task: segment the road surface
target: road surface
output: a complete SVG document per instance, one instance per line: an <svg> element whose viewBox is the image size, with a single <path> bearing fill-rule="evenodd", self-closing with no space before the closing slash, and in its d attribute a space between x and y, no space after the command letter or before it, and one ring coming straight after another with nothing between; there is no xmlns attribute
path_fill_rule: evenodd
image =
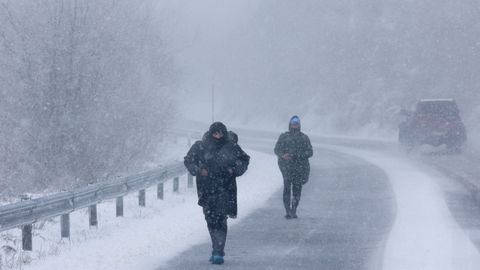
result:
<svg viewBox="0 0 480 270"><path fill-rule="evenodd" d="M311 160L311 174L310 181L304 187L298 213L299 218L295 220L285 220L282 199L282 189L269 199L268 206L260 209L249 216L241 223L229 228L224 268L230 269L381 269L385 242L395 217L395 201L393 192L387 177L380 169L358 158L319 148L314 148L315 155ZM159 269L217 269L207 262L211 251L210 243L205 243L194 247L181 254ZM256 145L252 143L248 147L271 153L272 148L261 143Z"/></svg>

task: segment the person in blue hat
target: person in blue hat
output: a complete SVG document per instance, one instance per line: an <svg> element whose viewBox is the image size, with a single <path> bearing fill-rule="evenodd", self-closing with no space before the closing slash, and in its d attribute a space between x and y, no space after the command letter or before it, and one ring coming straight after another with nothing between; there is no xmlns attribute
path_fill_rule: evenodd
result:
<svg viewBox="0 0 480 270"><path fill-rule="evenodd" d="M297 218L297 209L301 196L302 186L308 182L310 170L309 158L313 156L313 150L308 136L301 131L300 117L294 115L289 122L289 131L281 134L275 146L274 151L278 158L278 162L284 181L284 185L283 200L286 212L285 218L289 219L293 218Z"/></svg>

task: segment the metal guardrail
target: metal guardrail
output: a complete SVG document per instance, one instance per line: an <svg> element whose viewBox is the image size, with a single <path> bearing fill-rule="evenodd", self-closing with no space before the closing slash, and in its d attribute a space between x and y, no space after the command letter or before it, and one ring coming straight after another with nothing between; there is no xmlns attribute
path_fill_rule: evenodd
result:
<svg viewBox="0 0 480 270"><path fill-rule="evenodd" d="M18 227L30 225L38 221L67 214L79 209L89 207L110 199L122 197L127 194L145 189L156 184L161 184L170 179L175 178L187 173L183 163L179 162L167 166L124 178L102 182L85 187L73 190L35 199L23 201L7 205L0 206L0 232Z"/></svg>

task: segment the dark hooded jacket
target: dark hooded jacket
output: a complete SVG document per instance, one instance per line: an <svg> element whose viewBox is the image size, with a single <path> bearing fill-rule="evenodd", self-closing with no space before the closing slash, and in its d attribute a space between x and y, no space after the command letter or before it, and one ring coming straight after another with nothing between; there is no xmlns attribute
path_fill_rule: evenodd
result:
<svg viewBox="0 0 480 270"><path fill-rule="evenodd" d="M300 128L294 130L289 124L289 131L281 134L275 146L274 152L278 157L278 164L284 178L287 178L295 182L305 184L308 180L310 172L309 158L313 156L313 150L308 136L301 132ZM288 160L283 159L282 156L287 153L291 154L292 158Z"/></svg>
<svg viewBox="0 0 480 270"><path fill-rule="evenodd" d="M228 214L228 204L230 196L228 188L233 177L241 176L247 169L249 162L249 157L239 146L228 139L226 128L221 132L225 135L222 139L218 140L212 137L212 129L207 132L201 141L196 141L184 158L184 163L189 172L196 177L197 190L198 196L198 204L203 207L220 214ZM208 176L202 176L199 172L205 168L208 172Z"/></svg>

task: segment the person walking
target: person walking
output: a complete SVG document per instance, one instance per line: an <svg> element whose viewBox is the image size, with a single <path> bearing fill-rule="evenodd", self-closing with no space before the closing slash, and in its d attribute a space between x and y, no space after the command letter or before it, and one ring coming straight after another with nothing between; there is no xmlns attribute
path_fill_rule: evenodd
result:
<svg viewBox="0 0 480 270"><path fill-rule="evenodd" d="M286 213L285 218L289 219L298 217L296 212L301 196L302 186L307 183L309 179L310 169L309 158L313 156L313 150L308 136L301 131L300 117L294 115L289 122L289 131L281 134L275 146L274 151L278 158L278 164L284 180L284 185L283 200Z"/></svg>
<svg viewBox="0 0 480 270"><path fill-rule="evenodd" d="M227 216L230 218L235 219L238 213L237 192L237 188L236 175L241 174L241 170L245 169L249 162L250 157L244 152L238 144L238 135L231 130L227 132L227 140L232 143L224 148L230 150L230 153L234 153L236 158L236 164L235 168L240 172L235 173L227 183L228 202L227 211ZM205 140L209 134L208 130L203 136L201 140ZM221 153L225 155L224 149Z"/></svg>
<svg viewBox="0 0 480 270"><path fill-rule="evenodd" d="M196 177L198 199L198 203L203 209L203 211L212 243L212 252L209 261L214 264L223 264L225 254L224 250L227 234L227 216L229 213L229 200L230 196L228 188L232 178L240 176L248 169L249 157L239 146L228 139L227 130L226 126L220 122L215 122L210 127L208 132L204 135L203 139L194 143L188 152L184 159L184 163L189 172Z"/></svg>

